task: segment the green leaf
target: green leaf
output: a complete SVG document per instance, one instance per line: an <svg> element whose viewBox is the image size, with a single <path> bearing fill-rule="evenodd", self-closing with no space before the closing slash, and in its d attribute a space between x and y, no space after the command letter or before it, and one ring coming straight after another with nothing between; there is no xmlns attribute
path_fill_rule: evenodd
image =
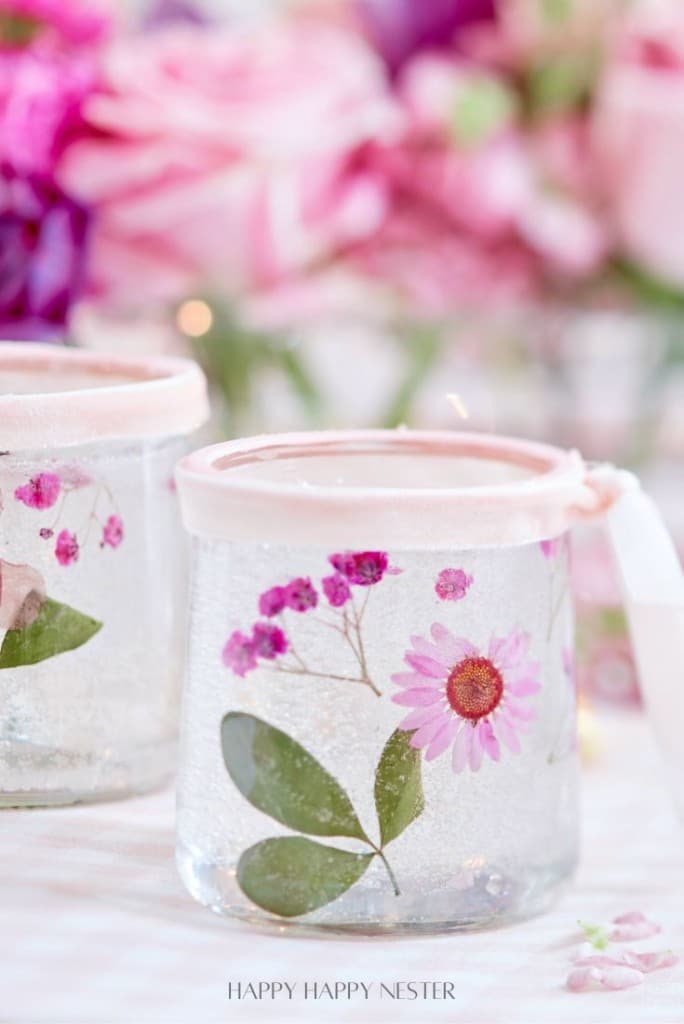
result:
<svg viewBox="0 0 684 1024"><path fill-rule="evenodd" d="M242 890L251 901L265 910L283 917L295 917L312 911L333 901L353 885L363 875L375 854L357 854L322 845L303 837L284 837L265 840L251 847L242 854L237 867L237 880Z"/></svg>
<svg viewBox="0 0 684 1024"><path fill-rule="evenodd" d="M475 79L460 92L451 120L451 124L454 140L463 147L475 147L484 143L504 127L516 113L516 101L510 90L496 79L482 76Z"/></svg>
<svg viewBox="0 0 684 1024"><path fill-rule="evenodd" d="M332 776L300 745L283 732L252 715L240 712L230 712L223 719L221 726L221 739L224 762L231 778L240 791L255 807L292 829L313 835L332 836L349 836L369 842L347 795Z"/></svg>
<svg viewBox="0 0 684 1024"><path fill-rule="evenodd" d="M102 628L102 623L48 597L44 603L36 619L29 625L21 629L12 629L7 631L0 649L0 669L10 668L34 664L64 652L78 648L91 639Z"/></svg>
<svg viewBox="0 0 684 1024"><path fill-rule="evenodd" d="M420 752L410 746L411 732L396 730L389 739L383 751L376 770L375 785L375 801L381 835L381 843L383 847L402 833L424 810L424 797L422 788Z"/></svg>

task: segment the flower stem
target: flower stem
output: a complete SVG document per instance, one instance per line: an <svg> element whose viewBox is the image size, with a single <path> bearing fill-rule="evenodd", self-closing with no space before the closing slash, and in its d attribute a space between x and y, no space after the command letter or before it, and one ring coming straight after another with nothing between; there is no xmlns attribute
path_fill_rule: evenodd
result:
<svg viewBox="0 0 684 1024"><path fill-rule="evenodd" d="M371 844L376 853L382 861L392 885L395 896L400 896L401 894L395 875L382 849Z"/></svg>

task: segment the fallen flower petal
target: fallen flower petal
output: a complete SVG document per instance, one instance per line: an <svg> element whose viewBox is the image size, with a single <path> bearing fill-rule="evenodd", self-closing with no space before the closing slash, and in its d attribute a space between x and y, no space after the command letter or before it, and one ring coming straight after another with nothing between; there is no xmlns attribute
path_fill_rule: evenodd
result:
<svg viewBox="0 0 684 1024"><path fill-rule="evenodd" d="M568 976L566 983L568 990L573 992L594 991L603 989L610 990L619 990L637 986L643 982L643 975L641 971L627 966L585 966L575 967Z"/></svg>
<svg viewBox="0 0 684 1024"><path fill-rule="evenodd" d="M632 941L647 938L662 931L661 926L649 920L640 912L630 912L615 918L612 924L616 926L610 934L610 938L614 941Z"/></svg>

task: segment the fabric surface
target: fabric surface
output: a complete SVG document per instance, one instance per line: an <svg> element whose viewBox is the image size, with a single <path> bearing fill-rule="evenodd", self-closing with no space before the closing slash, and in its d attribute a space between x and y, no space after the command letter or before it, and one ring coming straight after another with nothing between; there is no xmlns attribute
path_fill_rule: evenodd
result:
<svg viewBox="0 0 684 1024"><path fill-rule="evenodd" d="M629 910L640 910L664 926L658 945L684 955L684 833L665 788L665 773L644 720L635 714L600 720L600 752L584 778L584 854L578 878L552 912L522 924L488 932L409 939L301 938L251 930L216 916L193 901L180 885L173 864L173 796L171 792L113 804L40 811L0 811L0 862L3 950L0 959L0 1020L6 1024L148 1024L211 1024L228 1021L327 1022L361 1020L376 1024L410 1021L468 1024L684 1024L684 964L646 976L642 986L627 991L572 994L564 989L571 951L581 940L576 921L603 922ZM380 992L381 981L389 986L399 982L453 982L452 999L393 1000ZM303 999L304 982L362 981L371 985L369 997ZM237 1000L235 982L279 981L298 982L291 1002L287 997Z"/></svg>

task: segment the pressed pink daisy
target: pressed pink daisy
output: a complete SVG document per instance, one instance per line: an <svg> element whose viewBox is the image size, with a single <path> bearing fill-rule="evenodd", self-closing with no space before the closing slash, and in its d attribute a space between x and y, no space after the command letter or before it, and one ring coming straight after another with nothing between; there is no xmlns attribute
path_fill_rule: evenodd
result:
<svg viewBox="0 0 684 1024"><path fill-rule="evenodd" d="M466 639L456 637L444 626L434 622L431 628L432 642L418 635L411 638L412 649L406 652L405 659L410 671L392 675L392 681L403 689L392 698L394 702L414 709L399 724L400 729L413 732L411 746L426 750L426 760L434 760L451 746L453 771L459 773L469 766L472 771L478 771L485 754L495 761L500 761L502 744L514 755L520 752L520 736L537 713L527 700L540 690L539 665L528 658L530 636L516 629L503 638L492 636L486 656Z"/></svg>

